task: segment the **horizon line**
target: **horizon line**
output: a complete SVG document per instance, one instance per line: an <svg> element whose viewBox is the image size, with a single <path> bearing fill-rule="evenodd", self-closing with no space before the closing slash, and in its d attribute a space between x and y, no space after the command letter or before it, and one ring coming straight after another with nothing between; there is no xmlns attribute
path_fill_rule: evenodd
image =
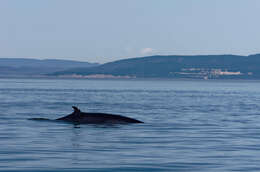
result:
<svg viewBox="0 0 260 172"><path fill-rule="evenodd" d="M247 57L255 55L259 55L260 53L249 54L245 55L239 54L233 54L227 53L229 54L194 54L190 55L184 54L153 54L144 56L126 57L122 57L116 60L113 60L105 62L96 62L91 61L91 62L86 60L82 60L83 57L20 57L12 56L6 57L0 56L0 59L22 59L39 60L62 60L66 61L83 62L93 63L102 64L123 60L135 58L140 58L156 56L220 56L227 55L238 56L242 56ZM81 58L79 59L72 59L74 58Z"/></svg>

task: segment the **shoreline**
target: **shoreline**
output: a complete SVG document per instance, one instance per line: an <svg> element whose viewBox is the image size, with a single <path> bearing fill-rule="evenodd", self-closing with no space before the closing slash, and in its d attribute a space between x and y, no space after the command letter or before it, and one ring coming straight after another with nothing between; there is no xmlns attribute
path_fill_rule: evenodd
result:
<svg viewBox="0 0 260 172"><path fill-rule="evenodd" d="M166 78L168 77L162 78L158 78L142 77L144 78L138 77L113 77L109 78L105 77L106 78L96 77L98 78L90 77L67 77L51 76L42 75L38 76L0 76L0 79L11 79L9 80L18 79L33 79L38 80L42 79L55 80L103 80L122 81L206 81L204 82L209 81L240 81L259 82L260 80L260 79L255 79L247 78L249 79L237 78L229 78L225 79L221 78L222 79L214 78L205 79L201 78Z"/></svg>

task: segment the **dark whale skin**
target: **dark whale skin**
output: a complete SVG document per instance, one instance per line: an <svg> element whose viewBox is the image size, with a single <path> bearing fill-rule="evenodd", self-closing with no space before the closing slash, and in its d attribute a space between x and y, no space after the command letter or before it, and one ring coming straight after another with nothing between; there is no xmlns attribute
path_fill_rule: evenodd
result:
<svg viewBox="0 0 260 172"><path fill-rule="evenodd" d="M119 115L103 113L91 113L81 112L77 107L73 106L74 111L72 114L56 119L56 120L69 122L77 124L119 124L136 123L142 123L144 122L135 119Z"/></svg>

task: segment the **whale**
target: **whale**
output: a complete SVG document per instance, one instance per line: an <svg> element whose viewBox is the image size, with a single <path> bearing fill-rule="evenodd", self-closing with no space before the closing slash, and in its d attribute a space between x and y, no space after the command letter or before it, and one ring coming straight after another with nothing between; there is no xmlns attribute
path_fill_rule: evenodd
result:
<svg viewBox="0 0 260 172"><path fill-rule="evenodd" d="M142 123L144 122L132 118L114 114L102 113L81 112L81 111L78 107L74 106L72 106L73 110L74 110L73 113L70 114L66 116L57 119L55 120L68 122L76 124L116 124L135 123Z"/></svg>
<svg viewBox="0 0 260 172"><path fill-rule="evenodd" d="M44 118L30 118L29 120L48 121L60 121L67 122L75 124L117 124L121 124L140 123L144 123L144 122L128 117L114 114L102 113L80 112L82 111L78 108L79 107L73 106L72 107L74 111L70 114L66 116L53 120L48 119Z"/></svg>

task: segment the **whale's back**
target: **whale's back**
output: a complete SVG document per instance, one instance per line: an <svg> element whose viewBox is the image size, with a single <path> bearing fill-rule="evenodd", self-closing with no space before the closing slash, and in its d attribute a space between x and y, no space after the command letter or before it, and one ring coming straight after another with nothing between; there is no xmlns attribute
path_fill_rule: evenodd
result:
<svg viewBox="0 0 260 172"><path fill-rule="evenodd" d="M142 123L144 122L135 119L119 115L114 114L102 113L91 113L81 112L77 107L73 106L74 112L71 114L57 119L55 120L60 120L64 121L69 122L80 124L113 124L134 123Z"/></svg>
<svg viewBox="0 0 260 172"><path fill-rule="evenodd" d="M135 119L119 115L112 114L100 113L82 113L80 117L82 123L144 123L140 121Z"/></svg>
<svg viewBox="0 0 260 172"><path fill-rule="evenodd" d="M81 124L114 124L119 123L117 124L132 123L142 123L144 122L135 119L119 115L102 113L86 113L80 112L79 114L75 115L76 114L71 114L67 116L57 119L58 120Z"/></svg>

